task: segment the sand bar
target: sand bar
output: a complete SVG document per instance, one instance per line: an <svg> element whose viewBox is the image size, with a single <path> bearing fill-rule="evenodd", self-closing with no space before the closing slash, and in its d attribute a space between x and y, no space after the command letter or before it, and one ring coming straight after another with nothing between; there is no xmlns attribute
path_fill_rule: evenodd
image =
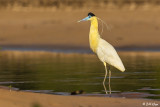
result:
<svg viewBox="0 0 160 107"><path fill-rule="evenodd" d="M4 89L0 89L0 107L142 107L140 106L144 107L145 106L141 104L153 103L151 104L158 104L159 107L160 105L160 101L153 100L139 99L134 99L118 98L100 97L78 96L72 96L54 95L44 94L38 93L34 93L18 91L12 91Z"/></svg>

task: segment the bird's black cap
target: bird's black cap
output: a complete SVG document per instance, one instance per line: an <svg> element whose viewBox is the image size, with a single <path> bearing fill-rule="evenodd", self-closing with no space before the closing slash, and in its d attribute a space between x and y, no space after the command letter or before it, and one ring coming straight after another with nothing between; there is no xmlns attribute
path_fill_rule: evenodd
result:
<svg viewBox="0 0 160 107"><path fill-rule="evenodd" d="M89 16L95 16L93 13L89 12L88 15Z"/></svg>

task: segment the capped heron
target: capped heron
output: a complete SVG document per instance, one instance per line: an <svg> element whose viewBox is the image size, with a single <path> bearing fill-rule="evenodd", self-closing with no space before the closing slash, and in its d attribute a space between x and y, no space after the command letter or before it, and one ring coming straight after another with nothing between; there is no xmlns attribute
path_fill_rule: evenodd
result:
<svg viewBox="0 0 160 107"><path fill-rule="evenodd" d="M125 71L125 68L121 60L113 46L103 39L101 38L98 30L98 22L97 18L94 14L90 12L87 17L77 22L86 21L90 20L91 22L89 37L89 41L91 50L96 54L97 54L98 58L103 62L105 69L105 74L103 82L103 84L106 94L108 94L107 91L106 87L105 86L105 81L107 76L107 72L109 72L109 91L111 95L110 79L111 75L110 65L111 66L112 66L123 72Z"/></svg>

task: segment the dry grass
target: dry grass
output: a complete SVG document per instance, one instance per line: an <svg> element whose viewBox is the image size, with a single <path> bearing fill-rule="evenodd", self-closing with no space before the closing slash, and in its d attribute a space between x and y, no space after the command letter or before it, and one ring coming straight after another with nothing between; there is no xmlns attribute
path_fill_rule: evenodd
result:
<svg viewBox="0 0 160 107"><path fill-rule="evenodd" d="M76 9L74 8L78 8L78 9L83 7L84 8L92 7L97 8L111 7L112 8L122 8L127 5L130 7L133 7L134 4L137 7L143 7L147 5L155 6L160 5L160 0L0 0L0 8L5 8L22 7L50 7L54 7L58 9L62 9L70 7Z"/></svg>

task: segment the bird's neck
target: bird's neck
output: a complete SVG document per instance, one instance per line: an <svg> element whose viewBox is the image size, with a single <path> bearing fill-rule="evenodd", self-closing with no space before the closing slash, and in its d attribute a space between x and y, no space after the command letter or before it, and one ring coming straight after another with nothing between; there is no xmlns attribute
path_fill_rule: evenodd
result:
<svg viewBox="0 0 160 107"><path fill-rule="evenodd" d="M92 17L91 20L90 32L89 36L90 46L92 50L92 51L96 53L96 52L98 45L100 36L98 30L98 21L96 17Z"/></svg>

